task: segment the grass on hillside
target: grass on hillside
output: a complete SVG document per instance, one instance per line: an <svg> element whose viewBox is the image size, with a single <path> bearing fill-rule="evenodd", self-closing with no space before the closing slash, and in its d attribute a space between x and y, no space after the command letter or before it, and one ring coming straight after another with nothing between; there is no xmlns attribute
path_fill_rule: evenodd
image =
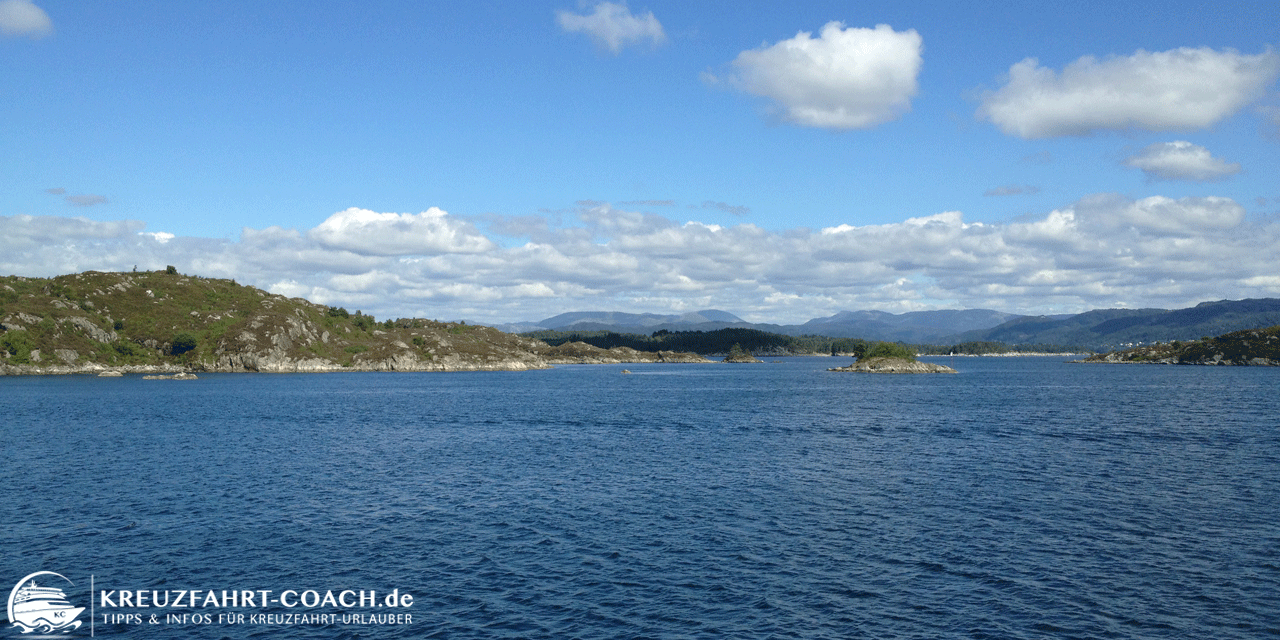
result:
<svg viewBox="0 0 1280 640"><path fill-rule="evenodd" d="M187 276L170 270L126 273L89 272L46 278L0 277L0 351L7 353L6 364L46 364L60 362L60 350L74 351L77 362L91 361L110 366L213 363L220 349L235 351L247 344L264 350L284 336L292 357L318 358L350 366L356 359L382 359L411 348L428 362L443 353L485 357L510 341L510 337L491 328L421 319L377 320L372 316L268 293L230 280Z"/></svg>

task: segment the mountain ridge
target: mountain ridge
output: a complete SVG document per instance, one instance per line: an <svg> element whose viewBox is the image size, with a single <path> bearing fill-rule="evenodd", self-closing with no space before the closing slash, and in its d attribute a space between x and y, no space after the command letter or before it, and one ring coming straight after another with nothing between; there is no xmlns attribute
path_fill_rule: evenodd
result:
<svg viewBox="0 0 1280 640"><path fill-rule="evenodd" d="M683 314L630 314L623 312L567 312L539 322L495 327L520 333L541 330L572 331L604 331L649 335L658 331L711 331L727 328L745 328L793 336L810 335L923 344L958 344L970 342L998 342L1011 345L1042 344L1073 346L1102 352L1135 345L1174 340L1185 340L1280 324L1280 298L1252 298L1240 300L1206 301L1184 309L1094 309L1082 313L1033 316L982 309L948 309L895 314L876 310L844 311L798 324L749 323L726 311L713 320L706 311ZM627 324L630 318L646 318L645 324Z"/></svg>

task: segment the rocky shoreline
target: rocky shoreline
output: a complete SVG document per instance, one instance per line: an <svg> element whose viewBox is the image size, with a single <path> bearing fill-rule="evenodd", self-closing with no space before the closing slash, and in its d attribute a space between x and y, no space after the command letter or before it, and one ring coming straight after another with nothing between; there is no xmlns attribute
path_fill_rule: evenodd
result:
<svg viewBox="0 0 1280 640"><path fill-rule="evenodd" d="M487 359L479 362L467 359L457 354L445 354L430 361L425 361L411 353L401 353L379 360L362 359L347 365L321 359L294 359L280 353L255 354L251 353L229 354L211 365L206 363L112 366L94 362L64 363L45 366L0 364L0 375L95 375L105 377L114 375L137 374L148 376L168 376L203 373L307 373L366 372L421 372L526 371L550 368L555 365L589 364L690 363L710 363L715 362L696 354L681 352L641 352L623 346L607 350L580 343L570 343L557 347L536 348L517 357Z"/></svg>
<svg viewBox="0 0 1280 640"><path fill-rule="evenodd" d="M1215 337L1206 337L1193 341L1177 341L1149 345L1093 356L1072 362L1079 363L1159 364L1174 365L1221 366L1280 366L1280 325L1261 329L1238 331Z"/></svg>

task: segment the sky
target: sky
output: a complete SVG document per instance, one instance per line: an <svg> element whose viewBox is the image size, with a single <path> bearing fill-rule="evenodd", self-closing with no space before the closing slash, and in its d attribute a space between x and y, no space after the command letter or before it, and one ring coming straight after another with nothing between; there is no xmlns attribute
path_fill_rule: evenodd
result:
<svg viewBox="0 0 1280 640"><path fill-rule="evenodd" d="M39 277L78 272L164 269L221 278L372 315L499 323L540 320L566 311L682 312L718 308L755 322L798 323L842 311L982 308L1029 315L1083 312L1095 308L1183 308L1208 300L1280 297L1280 7L1275 1L1026 3L952 2L541 2L442 3L316 0L257 3L140 1L0 0L0 274Z"/></svg>

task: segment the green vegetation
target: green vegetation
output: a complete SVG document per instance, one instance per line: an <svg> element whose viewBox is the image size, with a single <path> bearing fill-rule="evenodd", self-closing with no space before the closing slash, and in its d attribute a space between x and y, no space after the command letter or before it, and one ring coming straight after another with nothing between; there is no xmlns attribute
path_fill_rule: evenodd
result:
<svg viewBox="0 0 1280 640"><path fill-rule="evenodd" d="M171 351L173 355L180 355L194 350L198 344L198 340L195 335L189 332L180 332L174 336L171 345Z"/></svg>
<svg viewBox="0 0 1280 640"><path fill-rule="evenodd" d="M864 354L876 344L897 345L899 353L934 355L961 354L1018 353L1035 352L1046 353L1081 352L1085 350L1053 345L1023 345L1013 346L994 342L968 343L947 346L894 343L881 343L854 338L835 338L815 335L791 336L743 328L728 328L711 331L687 331L675 332L660 330L649 336L601 331L584 332L572 331L542 331L526 333L521 335L541 340L552 346L578 341L605 349L616 347L628 347L641 351L680 351L697 353L702 355L725 354L736 344L753 353L783 355L807 355L814 354L851 355Z"/></svg>
<svg viewBox="0 0 1280 640"><path fill-rule="evenodd" d="M691 352L704 355L728 353L735 343L750 353L765 354L811 354L850 353L865 341L856 339L815 336L788 336L751 329L726 328L712 331L673 331L661 330L649 336L634 334L623 334L606 331L581 332L575 331L540 331L521 334L556 346L569 342L579 341L601 348L627 347L646 352L667 351Z"/></svg>
<svg viewBox="0 0 1280 640"><path fill-rule="evenodd" d="M363 331L367 332L371 330L376 322L374 317L363 315L361 311L357 310L356 314L351 319L352 324Z"/></svg>
<svg viewBox="0 0 1280 640"><path fill-rule="evenodd" d="M527 342L489 328L417 318L378 321L371 315L272 294L228 280L188 276L167 269L148 272L89 272L46 278L0 276L0 365L52 366L70 360L77 364L97 363L108 366L146 366L179 365L194 368L226 366L230 355L274 351L287 358L349 363L357 353L362 361L380 361L404 350L395 344L413 344L420 357L429 360L438 355L430 347L448 336L448 352L474 362L498 362L517 352L530 356Z"/></svg>
<svg viewBox="0 0 1280 640"><path fill-rule="evenodd" d="M916 349L912 347L900 343L880 342L876 342L868 345L860 351L855 351L855 355L858 360L862 360L879 357L896 358L907 359L905 360L916 361Z"/></svg>
<svg viewBox="0 0 1280 640"><path fill-rule="evenodd" d="M1078 346L1068 346L1056 344L1025 344L1011 345L1001 342L979 341L946 345L915 345L920 355L973 355L1019 353L1088 353L1092 350Z"/></svg>
<svg viewBox="0 0 1280 640"><path fill-rule="evenodd" d="M10 354L10 362L17 364L29 364L31 352L34 348L34 343L28 331L22 330L8 331L0 335L0 348Z"/></svg>
<svg viewBox="0 0 1280 640"><path fill-rule="evenodd" d="M1158 343L1090 357L1085 362L1122 362L1188 364L1232 364L1236 365L1263 364L1280 362L1280 325L1265 328L1236 331L1215 337L1204 337L1195 341L1172 341L1168 343Z"/></svg>

